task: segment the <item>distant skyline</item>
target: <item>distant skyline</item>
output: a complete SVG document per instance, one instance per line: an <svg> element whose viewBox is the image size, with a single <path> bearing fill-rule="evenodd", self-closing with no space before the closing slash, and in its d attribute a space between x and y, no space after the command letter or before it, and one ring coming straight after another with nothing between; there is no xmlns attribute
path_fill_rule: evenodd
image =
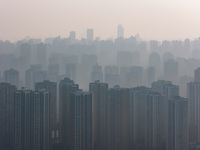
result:
<svg viewBox="0 0 200 150"><path fill-rule="evenodd" d="M13 42L20 40L27 36L34 38L39 38L44 39L50 37L60 36L63 38L69 37L70 31L76 31L76 39L86 38L87 29L90 28L94 29L94 37L100 37L101 39L116 38L117 36L117 28L120 23L124 29L124 37L127 38L133 35L139 34L142 39L147 40L182 40L186 38L194 39L200 37L200 8L199 10L200 1L196 0L117 0L71 0L13 0L0 0L0 40L9 40Z"/></svg>

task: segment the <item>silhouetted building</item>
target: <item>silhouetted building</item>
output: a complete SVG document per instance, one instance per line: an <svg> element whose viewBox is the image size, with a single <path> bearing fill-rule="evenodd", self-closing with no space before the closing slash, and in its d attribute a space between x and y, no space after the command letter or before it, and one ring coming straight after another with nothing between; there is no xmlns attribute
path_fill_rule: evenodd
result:
<svg viewBox="0 0 200 150"><path fill-rule="evenodd" d="M118 25L117 36L117 38L124 38L124 29L122 25Z"/></svg>
<svg viewBox="0 0 200 150"><path fill-rule="evenodd" d="M66 73L67 77L73 80L74 81L76 81L76 64L66 64Z"/></svg>
<svg viewBox="0 0 200 150"><path fill-rule="evenodd" d="M168 61L164 62L164 76L165 80L168 80L174 82L172 83L177 83L179 78L178 66L178 62L173 61L175 60L169 59Z"/></svg>
<svg viewBox="0 0 200 150"><path fill-rule="evenodd" d="M155 81L156 77L155 73L156 75L155 68L151 66L149 67L147 67L146 70L146 84L149 88L151 84L153 81Z"/></svg>
<svg viewBox="0 0 200 150"><path fill-rule="evenodd" d="M153 52L155 52L159 50L158 41L153 40L151 41L150 42L150 50Z"/></svg>
<svg viewBox="0 0 200 150"><path fill-rule="evenodd" d="M114 85L118 85L119 83L119 70L117 66L106 66L105 69L105 77L104 75L105 79L105 83L108 83L109 87L113 87Z"/></svg>
<svg viewBox="0 0 200 150"><path fill-rule="evenodd" d="M51 118L52 110L51 96L50 92L46 91L17 91L15 94L15 150L27 150L25 149L36 150L34 149L41 150L46 149L51 150L52 148L51 135L51 126L52 122Z"/></svg>
<svg viewBox="0 0 200 150"><path fill-rule="evenodd" d="M92 42L94 38L93 31L93 29L87 29L87 40L88 42Z"/></svg>
<svg viewBox="0 0 200 150"><path fill-rule="evenodd" d="M40 43L41 44L37 44L37 63L42 65L42 68L45 69L46 69L47 65L47 54L46 50L47 52L47 48L46 44Z"/></svg>
<svg viewBox="0 0 200 150"><path fill-rule="evenodd" d="M143 81L143 67L137 66L132 66L134 67L130 67L130 72L128 73L126 77L128 85L128 87L132 87L141 86L143 82L142 79Z"/></svg>
<svg viewBox="0 0 200 150"><path fill-rule="evenodd" d="M11 69L4 71L4 81L11 84L11 85L15 85L18 89L19 87L19 71L15 70L11 68Z"/></svg>
<svg viewBox="0 0 200 150"><path fill-rule="evenodd" d="M154 67L156 72L156 77L160 77L161 73L161 59L159 54L155 52L154 52L150 54L149 57L149 65Z"/></svg>
<svg viewBox="0 0 200 150"><path fill-rule="evenodd" d="M145 106L145 102L146 96L150 91L150 89L146 87L137 87L133 88L130 88L129 107L130 125L130 131L129 129L130 134L130 138L132 149L134 146L135 143L136 145L140 144L144 145L145 143Z"/></svg>
<svg viewBox="0 0 200 150"><path fill-rule="evenodd" d="M106 117L107 105L107 96L108 84L104 83L100 83L100 81L95 81L94 83L90 83L89 86L89 90L93 95L93 144L94 150L101 149L106 149L106 139L107 127L106 123L107 115Z"/></svg>
<svg viewBox="0 0 200 150"><path fill-rule="evenodd" d="M103 76L102 67L97 64L96 65L92 67L91 78L91 82L93 82L97 80L100 80L98 81L103 82Z"/></svg>
<svg viewBox="0 0 200 150"><path fill-rule="evenodd" d="M41 65L32 65L30 69L26 71L26 88L29 89L33 89L31 90L35 89L35 83L38 82L42 82L42 81L47 79L47 71L42 71L41 69Z"/></svg>
<svg viewBox="0 0 200 150"><path fill-rule="evenodd" d="M194 70L194 80L195 82L199 82L200 84L200 67Z"/></svg>
<svg viewBox="0 0 200 150"><path fill-rule="evenodd" d="M200 142L200 117L199 119L200 113L199 111L200 107L199 108L200 101L200 83L196 82L191 82L187 84L187 91L188 95L187 96L189 100L188 102L189 108L189 138L190 142Z"/></svg>
<svg viewBox="0 0 200 150"><path fill-rule="evenodd" d="M70 118L72 117L71 110L71 93L77 91L79 87L76 83L75 85L74 82L68 78L64 78L66 79L61 80L59 86L59 124L60 130L59 128L60 135L59 139L60 139L61 144L64 150L65 149L70 150L72 149L72 145L71 145L74 139L73 138L71 134L70 135L72 128L72 122L69 121L73 120Z"/></svg>
<svg viewBox="0 0 200 150"><path fill-rule="evenodd" d="M169 98L167 101L167 107L166 105L167 112L167 116L166 136L166 150L188 150L189 146L188 133L188 99L177 96L175 97Z"/></svg>
<svg viewBox="0 0 200 150"><path fill-rule="evenodd" d="M113 86L115 87L108 90L107 107L107 145L107 149L113 150L130 149L130 143L131 145L130 139L130 135L129 130L130 124L128 123L129 119L129 89L125 89L121 88L118 86Z"/></svg>
<svg viewBox="0 0 200 150"><path fill-rule="evenodd" d="M168 52L167 52L163 54L163 62L166 62L171 59L174 60L174 57L172 53Z"/></svg>
<svg viewBox="0 0 200 150"><path fill-rule="evenodd" d="M49 81L53 82L57 82L58 81L59 71L59 64L49 64L48 73L48 77Z"/></svg>
<svg viewBox="0 0 200 150"><path fill-rule="evenodd" d="M51 100L51 96L50 92L46 91L17 91L15 94L15 149L30 149L32 150L37 149L41 150L43 149L47 149L51 150L52 146L51 137L51 126L52 122L51 117L52 119L51 113L52 115Z"/></svg>
<svg viewBox="0 0 200 150"><path fill-rule="evenodd" d="M70 126L70 138L72 139L72 143L69 144L71 144L70 149L74 150L92 150L92 94L88 92L83 92L80 90L79 90L74 93L71 93L71 100L70 109L71 113L70 124L73 126Z"/></svg>
<svg viewBox="0 0 200 150"><path fill-rule="evenodd" d="M50 92L51 92L51 97L52 95L51 99L52 107L52 129L55 133L56 130L58 130L58 123L59 119L58 118L59 114L58 107L57 92L57 83L55 82L51 82L47 80L42 81L44 82L36 82L35 85L35 90L38 91L41 89L44 89Z"/></svg>
<svg viewBox="0 0 200 150"><path fill-rule="evenodd" d="M152 90L157 92L161 94L162 95L163 95L167 98L169 98L175 96L179 96L179 86L175 85L173 85L171 81L159 80L157 81L152 83Z"/></svg>
<svg viewBox="0 0 200 150"><path fill-rule="evenodd" d="M70 33L70 37L69 37L71 41L71 44L74 44L76 40L76 35L75 31L71 31Z"/></svg>
<svg viewBox="0 0 200 150"><path fill-rule="evenodd" d="M20 66L24 69L26 69L30 66L31 62L31 45L27 43L23 43L22 45L21 43L20 55L20 59L21 63Z"/></svg>
<svg viewBox="0 0 200 150"><path fill-rule="evenodd" d="M13 142L14 136L14 92L17 90L16 86L12 85L11 85L8 83L0 83L0 149L2 150L6 149L7 150L13 150L14 146L14 140Z"/></svg>
<svg viewBox="0 0 200 150"><path fill-rule="evenodd" d="M156 92L153 92L146 95L145 104L145 146L149 147L147 148L159 149L164 148L165 140L165 126L166 128L165 121L166 121L165 118L165 97Z"/></svg>
<svg viewBox="0 0 200 150"><path fill-rule="evenodd" d="M121 51L117 52L117 65L120 67L126 66L130 66L134 63L132 63L133 61L133 57L131 52L124 51Z"/></svg>

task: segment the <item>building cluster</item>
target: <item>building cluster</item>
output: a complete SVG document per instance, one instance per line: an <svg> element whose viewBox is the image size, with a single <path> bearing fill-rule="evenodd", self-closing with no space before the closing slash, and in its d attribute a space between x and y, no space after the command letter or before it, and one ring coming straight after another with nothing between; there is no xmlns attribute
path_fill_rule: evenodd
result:
<svg viewBox="0 0 200 150"><path fill-rule="evenodd" d="M107 83L96 81L89 84L89 92L84 92L80 89L78 84L68 78L64 78L59 85L59 101L56 100L57 92L56 83L48 81L38 82L35 86L35 91L23 89L19 90L14 86L8 83L0 83L1 107L1 111L0 115L2 122L0 130L1 149L14 149L18 150L27 149L35 149L40 150L44 149L51 150L58 149L77 150L81 149L90 150L106 149L107 150L138 149L169 150L174 149L179 150L189 150L189 146L194 148L196 146L192 143L199 143L200 139L199 117L198 104L200 101L198 94L200 91L200 82L192 82L188 83L188 99L179 96L179 86L173 85L171 81L159 80L152 83L151 88L140 86L132 88L122 88L116 85L110 89Z"/></svg>
<svg viewBox="0 0 200 150"><path fill-rule="evenodd" d="M0 41L0 150L27 149L40 150L77 150L81 149L86 150L142 150L146 149L151 150L197 150L200 146L200 69L200 38L191 41L187 39L183 41L143 41L138 35L128 38L124 38L124 28L120 24L117 29L117 39L102 40L98 37L95 38L93 29L87 29L87 36L78 41L75 31L70 32L70 36L67 38L55 37L57 38L48 38L43 41L40 39L26 39L14 43Z"/></svg>

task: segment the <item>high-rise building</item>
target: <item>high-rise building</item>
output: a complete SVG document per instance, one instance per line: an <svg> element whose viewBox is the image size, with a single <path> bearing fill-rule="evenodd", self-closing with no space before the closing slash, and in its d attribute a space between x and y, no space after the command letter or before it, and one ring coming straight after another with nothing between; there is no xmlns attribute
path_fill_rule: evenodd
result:
<svg viewBox="0 0 200 150"><path fill-rule="evenodd" d="M165 97L156 92L152 92L146 95L145 104L145 146L149 147L147 148L159 149L164 148L165 144L165 104Z"/></svg>
<svg viewBox="0 0 200 150"><path fill-rule="evenodd" d="M161 60L160 55L156 52L154 52L150 54L149 57L149 66L153 66L155 68L156 76L156 77L160 77L161 75Z"/></svg>
<svg viewBox="0 0 200 150"><path fill-rule="evenodd" d="M130 138L129 128L130 128L128 121L129 123L129 89L125 89L121 88L118 86L114 86L114 88L109 89L107 95L107 119L107 131L106 135L107 143L107 149L113 150L130 149L130 143L131 145Z"/></svg>
<svg viewBox="0 0 200 150"><path fill-rule="evenodd" d="M71 41L71 44L74 44L76 40L76 35L75 31L71 31L70 33L70 37L69 37Z"/></svg>
<svg viewBox="0 0 200 150"><path fill-rule="evenodd" d="M98 81L103 82L103 76L102 67L97 64L96 65L92 67L91 78L91 82L93 82L97 80L100 80Z"/></svg>
<svg viewBox="0 0 200 150"><path fill-rule="evenodd" d="M164 62L164 76L165 80L168 80L174 82L172 83L177 83L179 78L179 74L178 69L179 67L178 62L173 61L175 60L169 59L168 61Z"/></svg>
<svg viewBox="0 0 200 150"><path fill-rule="evenodd" d="M70 102L71 100L71 110L70 108L71 114L71 118L70 122L72 126L70 128L70 133L71 137L75 137L72 140L70 148L76 150L92 150L92 93L87 92L83 92L80 90L79 90L74 93L71 93L72 96Z"/></svg>
<svg viewBox="0 0 200 150"><path fill-rule="evenodd" d="M66 73L67 77L71 79L75 82L76 80L76 64L66 64Z"/></svg>
<svg viewBox="0 0 200 150"><path fill-rule="evenodd" d="M132 66L131 68L130 66L130 71L127 75L126 77L128 85L128 87L132 87L141 86L143 81L143 67L137 66Z"/></svg>
<svg viewBox="0 0 200 150"><path fill-rule="evenodd" d="M25 140L24 132L25 128L24 125L25 127L25 118L24 120L25 116L24 109L25 109L24 105L25 101L24 92L20 91L18 91L15 93L14 108L14 120L15 118L14 125L14 150L23 150L25 149L24 145L25 146L24 140Z"/></svg>
<svg viewBox="0 0 200 150"><path fill-rule="evenodd" d="M11 85L15 85L18 89L19 87L19 71L15 70L11 68L11 69L4 71L4 80L6 83L10 83Z"/></svg>
<svg viewBox="0 0 200 150"><path fill-rule="evenodd" d="M94 83L90 83L89 86L89 90L93 95L93 146L94 150L99 149L106 149L106 135L107 131L106 120L107 100L107 96L108 84L104 83L100 83L100 81L95 81Z"/></svg>
<svg viewBox="0 0 200 150"><path fill-rule="evenodd" d="M38 44L37 45L37 63L42 65L42 68L45 69L46 69L47 65L47 51L46 53L47 49L46 44L42 43Z"/></svg>
<svg viewBox="0 0 200 150"><path fill-rule="evenodd" d="M196 82L191 82L187 84L187 96L189 100L188 99L189 111L189 141L192 142L200 142L200 117L199 119L200 111L199 113L200 106L199 108L200 100L200 83Z"/></svg>
<svg viewBox="0 0 200 150"><path fill-rule="evenodd" d="M42 81L47 79L47 71L42 71L41 66L42 65L32 65L30 69L26 71L26 84L25 84L27 89L29 89L34 90L35 88L35 83L38 82L42 82Z"/></svg>
<svg viewBox="0 0 200 150"><path fill-rule="evenodd" d="M65 149L69 149L74 139L72 137L70 133L72 129L72 125L70 122L72 116L71 111L71 94L72 92L76 92L79 88L79 85L75 84L74 83L73 81L68 78L64 78L66 79L61 80L59 86L59 124L60 130L59 128L60 136L60 142L63 148Z"/></svg>
<svg viewBox="0 0 200 150"><path fill-rule="evenodd" d="M14 106L15 108L15 114L14 131L15 129L14 135L15 133L14 139L15 143L14 148L16 150L24 150L28 149L33 150L50 150L52 149L51 134L51 126L52 122L51 118L52 110L51 105L52 107L51 100L51 93L48 91L16 91L15 94Z"/></svg>
<svg viewBox="0 0 200 150"><path fill-rule="evenodd" d="M94 38L93 31L93 29L87 29L87 40L88 42L92 42Z"/></svg>
<svg viewBox="0 0 200 150"><path fill-rule="evenodd" d="M131 147L132 149L135 143L136 145L139 143L143 145L144 145L145 141L145 105L145 99L147 94L151 92L149 88L145 87L136 87L130 89L129 105L130 127L130 131L129 129L130 135Z"/></svg>
<svg viewBox="0 0 200 150"><path fill-rule="evenodd" d="M14 143L13 138L14 140L14 93L17 89L16 86L12 85L11 85L8 83L0 83L0 149L2 150L6 149L9 150L13 150Z"/></svg>
<svg viewBox="0 0 200 150"><path fill-rule="evenodd" d="M200 84L200 67L195 70L194 71L194 80L195 82L199 82Z"/></svg>
<svg viewBox="0 0 200 150"><path fill-rule="evenodd" d="M156 76L155 67L150 66L146 68L146 84L149 88L150 87L152 82L156 80Z"/></svg>
<svg viewBox="0 0 200 150"><path fill-rule="evenodd" d="M125 51L121 51L117 52L117 64L119 67L130 66L132 65L133 60L133 56L131 52Z"/></svg>
<svg viewBox="0 0 200 150"><path fill-rule="evenodd" d="M57 83L55 82L51 82L47 80L42 81L44 82L36 82L35 85L35 90L37 91L41 89L44 89L51 92L52 96L51 94L52 98L52 130L54 131L58 130L58 124L59 120L58 118L59 114L58 109L57 91Z"/></svg>
<svg viewBox="0 0 200 150"><path fill-rule="evenodd" d="M105 69L105 77L104 75L105 79L105 83L108 83L109 87L113 87L114 85L118 85L119 83L119 68L116 66L106 66Z"/></svg>
<svg viewBox="0 0 200 150"><path fill-rule="evenodd" d="M181 96L174 96L176 97L169 98L167 101L166 110L167 114L166 121L166 150L188 150L189 145L188 134L188 99L180 97Z"/></svg>
<svg viewBox="0 0 200 150"><path fill-rule="evenodd" d="M117 38L124 38L124 29L122 25L118 25L118 27Z"/></svg>
<svg viewBox="0 0 200 150"><path fill-rule="evenodd" d="M159 80L157 81L152 83L152 90L157 92L161 94L162 95L163 95L167 98L169 98L175 96L179 96L179 86L177 85L172 84L172 83L171 81Z"/></svg>
<svg viewBox="0 0 200 150"><path fill-rule="evenodd" d="M53 82L57 82L58 81L59 71L59 64L49 64L48 71L48 77L49 81Z"/></svg>
<svg viewBox="0 0 200 150"><path fill-rule="evenodd" d="M19 65L23 68L20 69L25 69L25 70L30 66L31 62L31 45L27 43L22 43L24 44L21 44L20 54L20 58L21 64Z"/></svg>

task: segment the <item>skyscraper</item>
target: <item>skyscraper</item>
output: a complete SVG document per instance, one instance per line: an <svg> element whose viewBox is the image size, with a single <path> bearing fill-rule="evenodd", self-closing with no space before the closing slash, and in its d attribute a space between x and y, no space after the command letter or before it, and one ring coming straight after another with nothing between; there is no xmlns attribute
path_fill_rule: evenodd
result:
<svg viewBox="0 0 200 150"><path fill-rule="evenodd" d="M60 134L60 140L63 149L76 150L92 150L92 93L86 92L82 92L82 90L78 90L78 85L75 85L72 80L66 78L60 82Z"/></svg>
<svg viewBox="0 0 200 150"><path fill-rule="evenodd" d="M124 38L124 29L122 25L118 25L118 27L117 38Z"/></svg>
<svg viewBox="0 0 200 150"><path fill-rule="evenodd" d="M37 91L43 89L44 89L51 92L52 96L51 94L52 98L52 124L53 122L52 126L52 130L54 131L58 130L58 120L59 122L58 115L59 117L58 113L59 115L58 108L57 93L57 83L55 82L51 82L47 80L43 80L43 82L36 82L35 85L35 90Z"/></svg>
<svg viewBox="0 0 200 150"><path fill-rule="evenodd" d="M53 82L57 82L58 81L59 71L59 64L49 64L48 71L48 77L49 81Z"/></svg>
<svg viewBox="0 0 200 150"><path fill-rule="evenodd" d="M14 131L15 129L14 135L15 145L14 149L17 150L24 150L28 149L33 150L51 150L52 146L51 137L51 126L52 122L51 117L52 112L51 103L51 96L50 92L46 91L17 91L15 94L14 107L15 105L15 116Z"/></svg>
<svg viewBox="0 0 200 150"><path fill-rule="evenodd" d="M17 89L16 86L12 85L8 83L0 83L0 148L1 150L5 149L9 150L13 150L14 143L13 138L14 140L14 93Z"/></svg>
<svg viewBox="0 0 200 150"><path fill-rule="evenodd" d="M70 33L70 37L69 37L71 41L71 44L74 44L76 40L76 35L75 31L71 31Z"/></svg>
<svg viewBox="0 0 200 150"><path fill-rule="evenodd" d="M178 69L179 67L178 62L173 61L175 60L169 59L168 61L164 62L164 76L165 80L168 80L174 82L172 83L177 83L179 78L179 74Z"/></svg>
<svg viewBox="0 0 200 150"><path fill-rule="evenodd" d="M66 64L66 73L67 77L71 79L75 82L76 80L76 64Z"/></svg>
<svg viewBox="0 0 200 150"><path fill-rule="evenodd" d="M18 91L15 93L14 108L15 108L14 117L15 121L14 122L14 150L23 150L25 149L24 145L25 147L24 139L25 141L24 132L25 121L24 116L25 118L24 110L25 112L24 107L25 100L24 93L25 92L20 91Z"/></svg>
<svg viewBox="0 0 200 150"><path fill-rule="evenodd" d="M188 150L189 145L188 134L188 99L177 96L175 97L169 98L167 101L166 109L167 109L167 118L166 124L167 122L166 131L166 150Z"/></svg>
<svg viewBox="0 0 200 150"><path fill-rule="evenodd" d="M120 88L119 86L114 86L114 88L109 89L107 95L107 134L107 149L114 150L129 149L130 147L130 138L129 127L130 127L128 122L129 120L129 89Z"/></svg>
<svg viewBox="0 0 200 150"><path fill-rule="evenodd" d="M64 149L70 149L71 143L72 143L74 139L73 140L71 133L70 135L73 126L72 125L70 122L72 116L71 111L71 93L77 91L79 87L76 83L75 85L74 82L68 78L64 78L66 79L61 80L59 86L59 124L60 130L59 128L60 134L60 141Z"/></svg>
<svg viewBox="0 0 200 150"><path fill-rule="evenodd" d="M96 65L92 67L91 78L91 82L93 82L97 80L101 81L102 83L103 81L103 76L102 67L97 64Z"/></svg>
<svg viewBox="0 0 200 150"><path fill-rule="evenodd" d="M93 31L93 29L87 29L87 40L88 42L92 42L94 38Z"/></svg>
<svg viewBox="0 0 200 150"><path fill-rule="evenodd" d="M171 81L159 80L157 81L152 83L152 90L157 92L166 97L167 98L173 97L174 96L179 96L179 86L177 85L172 84L172 83Z"/></svg>
<svg viewBox="0 0 200 150"><path fill-rule="evenodd" d="M196 82L191 82L187 84L187 96L189 100L188 99L189 111L189 141L192 142L200 142L200 117L199 119L200 111L199 113L200 106L199 108L200 100L200 83Z"/></svg>
<svg viewBox="0 0 200 150"><path fill-rule="evenodd" d="M27 43L22 43L24 44L21 44L20 54L20 58L21 64L20 64L22 68L21 67L22 71L24 69L26 69L30 66L31 62L31 45Z"/></svg>
<svg viewBox="0 0 200 150"><path fill-rule="evenodd" d="M146 95L145 104L145 146L148 146L146 147L156 149L159 148L163 148L165 143L165 97L156 92L152 92Z"/></svg>
<svg viewBox="0 0 200 150"><path fill-rule="evenodd" d="M40 65L32 65L30 69L26 71L26 76L25 81L26 79L26 84L25 84L27 89L29 89L34 90L35 88L35 83L38 82L42 82L42 81L47 79L47 71L42 71L41 67L42 69L42 66Z"/></svg>
<svg viewBox="0 0 200 150"><path fill-rule="evenodd" d="M195 70L194 71L194 80L195 82L199 82L200 84L200 67Z"/></svg>
<svg viewBox="0 0 200 150"><path fill-rule="evenodd" d="M153 66L155 68L156 76L156 77L160 77L161 73L161 60L160 55L156 52L154 52L150 54L149 57L149 66Z"/></svg>
<svg viewBox="0 0 200 150"><path fill-rule="evenodd" d="M99 81L95 81L95 82L89 84L89 89L90 91L93 95L93 142L94 150L99 149L106 149L106 136L107 130L106 121L107 115L106 117L107 103L107 96L108 84L104 83L100 83Z"/></svg>
<svg viewBox="0 0 200 150"><path fill-rule="evenodd" d="M74 93L71 93L72 97L71 98L71 119L70 121L72 125L70 129L71 131L71 137L75 137L72 140L71 147L70 145L71 149L78 150L92 150L92 94L88 92L83 92L80 90L79 90Z"/></svg>
<svg viewBox="0 0 200 150"><path fill-rule="evenodd" d="M47 51L46 53L47 49L46 44L40 43L41 44L37 44L37 63L42 65L42 68L45 69L46 69L47 65Z"/></svg>
<svg viewBox="0 0 200 150"><path fill-rule="evenodd" d="M114 85L118 85L119 83L119 68L116 66L106 66L105 69L105 74L104 79L105 77L105 83L108 83L109 87L113 87Z"/></svg>
<svg viewBox="0 0 200 150"><path fill-rule="evenodd" d="M11 68L11 69L4 71L4 81L11 84L11 85L15 85L18 89L19 87L19 71L15 70Z"/></svg>
<svg viewBox="0 0 200 150"><path fill-rule="evenodd" d="M145 141L145 105L146 95L151 92L149 88L145 87L136 87L134 88L130 88L129 104L130 128L129 133L130 131L130 138L132 149L134 144L138 144L139 143L144 145Z"/></svg>

